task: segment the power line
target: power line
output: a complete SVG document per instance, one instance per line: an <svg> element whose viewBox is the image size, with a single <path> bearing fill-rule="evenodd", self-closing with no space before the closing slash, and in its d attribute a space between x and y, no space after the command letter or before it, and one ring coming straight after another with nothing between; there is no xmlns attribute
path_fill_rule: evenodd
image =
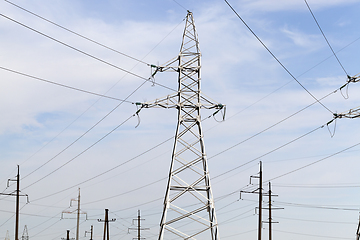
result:
<svg viewBox="0 0 360 240"><path fill-rule="evenodd" d="M303 166L288 172L280 175L276 177L272 178L266 181L272 181L279 178L290 174L305 168L310 166L327 159L339 154L355 147L360 145L360 141L359 143L353 145L349 147L339 151L335 153L323 158L306 165Z"/></svg>
<svg viewBox="0 0 360 240"><path fill-rule="evenodd" d="M81 50L63 42L54 38L39 31L26 25L11 18L7 16L0 13L0 17L1 16L7 19L24 27L37 33L54 41L63 45L76 51L85 55L101 62L105 64L110 66L127 73L138 78L145 80L157 85L170 90L175 91L177 91L164 85L160 84L156 82L153 82L150 78L146 78L122 68L115 65L99 58L92 55Z"/></svg>
<svg viewBox="0 0 360 240"><path fill-rule="evenodd" d="M346 238L338 237L330 236L316 235L312 234L300 233L285 231L279 230L275 230L273 231L279 232L292 234L306 236L318 237L325 238L337 239L341 240L339 239L347 240L351 240L354 238Z"/></svg>
<svg viewBox="0 0 360 240"><path fill-rule="evenodd" d="M4 1L18 8L35 16L58 27L69 32L74 34L89 41L105 48L112 51L117 53L134 60L139 62L140 63L146 64L146 65L150 66L152 65L141 60L135 58L131 56L114 49L98 42L87 37L76 32L58 24L39 15L35 13L7 0Z"/></svg>
<svg viewBox="0 0 360 240"><path fill-rule="evenodd" d="M22 189L24 189L28 188L33 185L44 179L57 171L66 165L80 156L94 146L104 139L109 135L120 127L133 117L136 115L134 114L133 114L116 127L106 134L101 138L81 152L74 157L63 164L59 167L52 171L36 181ZM27 175L28 177L31 173ZM36 168L35 172L37 170ZM32 174L34 172L33 170Z"/></svg>
<svg viewBox="0 0 360 240"><path fill-rule="evenodd" d="M262 45L270 54L282 67L302 88L313 98L328 111L333 114L333 112L322 103L308 90L302 85L280 61L270 50L261 40L255 33L246 23L236 11L228 2L227 0L224 0L231 9L243 23L248 29L256 38Z"/></svg>
<svg viewBox="0 0 360 240"><path fill-rule="evenodd" d="M305 204L295 203L287 202L273 201L279 205L293 206L297 207L312 208L326 209L331 210L335 210L352 211L359 211L359 208L347 208L337 207L325 206L315 205Z"/></svg>
<svg viewBox="0 0 360 240"><path fill-rule="evenodd" d="M110 99L124 102L134 104L136 103L125 100L97 93L89 91L74 87L59 83L41 78L37 77L27 74L14 70L0 66L0 69L8 71L14 73L31 78L48 83L63 87L74 90L102 97Z"/></svg>
<svg viewBox="0 0 360 240"><path fill-rule="evenodd" d="M349 76L345 69L341 63L333 49L330 44L321 28L310 7L306 0L304 0L310 12L318 27L327 43L333 54L342 68L346 75Z"/></svg>
<svg viewBox="0 0 360 240"><path fill-rule="evenodd" d="M313 222L322 223L339 224L345 224L354 225L354 223L352 222L343 222L333 221L329 221L313 220L305 219L293 218L281 217L277 216L277 218L282 219L292 220L296 221Z"/></svg>
<svg viewBox="0 0 360 240"><path fill-rule="evenodd" d="M108 113L102 118L97 122L89 129L79 137L75 140L72 143L62 150L57 154L46 162L28 174L21 179L23 179L34 173L34 172L38 170L54 159L65 151L78 141L94 128L100 123L113 112L120 106L121 106L123 102L121 102L116 106ZM119 125L109 133L107 134L100 140L98 142L100 141L114 131L128 120L136 114L132 115L124 122ZM143 83L136 88L133 92L128 95L126 99L127 99L132 95L141 87L147 82L145 80Z"/></svg>
<svg viewBox="0 0 360 240"><path fill-rule="evenodd" d="M57 192L47 195L43 197L32 200L32 202L40 200L57 194L63 192L72 188L80 185L87 182L99 177L116 169L122 166L147 153L151 151L161 145L173 139L173 137L172 137L168 139L147 150L132 158L110 169L97 175L90 178L74 185L72 186Z"/></svg>
<svg viewBox="0 0 360 240"><path fill-rule="evenodd" d="M55 139L61 134L70 126L76 121L83 115L93 106L98 102L100 98L95 102L81 114L73 121L67 126L58 134L43 146L28 158L22 163L22 164L31 158L39 152ZM183 21L182 21L177 25L165 36L151 49L149 53L144 56L144 58L147 56L169 36ZM109 90L105 92L105 94L111 90L120 80L126 76L125 74L119 81L112 86ZM143 85L143 84L139 87L131 94L125 99L127 99ZM123 100L122 101L128 102L130 101ZM132 70L137 64L131 69ZM104 116L107 117L108 115ZM102 118L101 122L103 120ZM118 106L115 108L116 109ZM110 112L111 113L113 110ZM131 101L130 103L132 103ZM40 167L42 167L41 165Z"/></svg>

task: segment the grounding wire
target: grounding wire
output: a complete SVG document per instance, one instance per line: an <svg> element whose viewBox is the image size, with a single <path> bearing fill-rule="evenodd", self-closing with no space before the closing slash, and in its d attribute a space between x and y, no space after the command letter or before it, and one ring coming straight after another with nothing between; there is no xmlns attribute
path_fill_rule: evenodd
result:
<svg viewBox="0 0 360 240"><path fill-rule="evenodd" d="M97 57L72 46L54 38L39 31L26 25L7 16L0 13L0 17L1 16L7 19L24 27L37 33L54 41L74 50L85 55L103 63L110 66L127 73L138 78L145 80L162 87L176 92L176 90L156 82L153 82L151 79L143 77L137 74L125 69L108 62Z"/></svg>
<svg viewBox="0 0 360 240"><path fill-rule="evenodd" d="M18 8L35 16L58 27L69 32L78 36L89 41L105 48L112 51L122 55L131 59L139 62L140 63L147 64L145 65L151 66L151 64L145 62L139 59L133 57L117 50L113 48L107 46L89 38L85 36L58 24L37 14L18 5L7 0L4 1Z"/></svg>
<svg viewBox="0 0 360 240"><path fill-rule="evenodd" d="M93 92L70 86L52 81L41 78L27 74L14 70L0 66L0 69L8 71L14 73L31 78L41 81L59 86L70 89L93 95L99 96L101 97L119 101L129 103L134 104L136 103L125 100L109 96Z"/></svg>
<svg viewBox="0 0 360 240"><path fill-rule="evenodd" d="M185 7L175 0L173 0L174 2L186 11L188 10L185 8ZM7 0L5 0L5 1L6 1Z"/></svg>
<svg viewBox="0 0 360 240"><path fill-rule="evenodd" d="M237 16L243 23L248 29L256 38L262 45L270 54L282 67L303 89L314 99L322 106L331 113L333 114L333 112L322 103L308 90L299 82L295 76L291 74L291 73L280 61L270 50L261 40L255 33L246 23L236 11L229 3L227 0L224 0L226 3Z"/></svg>
<svg viewBox="0 0 360 240"><path fill-rule="evenodd" d="M348 73L347 72L341 63L333 49L330 44L321 28L310 7L306 0L304 0L313 18L322 34L327 43L333 54L337 60L343 70L348 77Z"/></svg>

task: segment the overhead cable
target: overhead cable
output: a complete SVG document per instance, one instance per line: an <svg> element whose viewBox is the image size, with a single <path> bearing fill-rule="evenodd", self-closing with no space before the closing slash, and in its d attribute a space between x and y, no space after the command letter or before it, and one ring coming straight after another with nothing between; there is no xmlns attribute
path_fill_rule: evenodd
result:
<svg viewBox="0 0 360 240"><path fill-rule="evenodd" d="M343 70L348 77L349 77L348 73L347 72L341 63L333 49L330 44L321 28L310 7L306 0L304 0L313 18L322 34L327 43L333 54L337 60Z"/></svg>
<svg viewBox="0 0 360 240"><path fill-rule="evenodd" d="M39 15L16 4L7 0L4 1L16 7L33 15L39 18L56 26L60 28L78 36L96 44L114 52L115 52L131 59L147 65L150 66L152 65L139 59L133 57L117 50L113 48L107 46L89 38L76 32L69 29L43 17Z"/></svg>
<svg viewBox="0 0 360 240"><path fill-rule="evenodd" d="M59 86L74 90L102 97L110 99L124 102L134 104L136 103L132 102L125 100L97 93L89 91L74 87L59 83L41 78L37 77L27 74L17 71L8 68L2 67L0 65L0 69L8 71L14 73L31 78L45 82Z"/></svg>
<svg viewBox="0 0 360 240"><path fill-rule="evenodd" d="M295 169L291 171L287 172L276 177L270 179L265 182L267 182L272 181L279 178L290 174L303 169L310 166L322 161L326 160L327 159L337 155L355 147L360 145L360 141L359 143L353 145L349 147L332 154L328 156L318 160L311 163Z"/></svg>
<svg viewBox="0 0 360 240"><path fill-rule="evenodd" d="M322 106L331 113L333 114L333 112L322 103L308 90L299 82L295 76L291 74L291 73L280 61L270 50L261 40L255 33L246 23L236 11L229 3L227 0L224 0L231 9L243 23L248 29L256 38L270 54L282 67L303 89L313 98Z"/></svg>
<svg viewBox="0 0 360 240"><path fill-rule="evenodd" d="M63 42L54 38L39 31L26 25L15 20L7 16L0 13L0 17L1 16L7 19L24 27L35 32L52 40L59 43L76 51L85 55L101 62L117 69L125 72L131 75L141 79L145 80L162 87L173 91L177 91L173 89L161 84L152 81L151 78L146 78L115 65L99 58L83 51L70 45Z"/></svg>

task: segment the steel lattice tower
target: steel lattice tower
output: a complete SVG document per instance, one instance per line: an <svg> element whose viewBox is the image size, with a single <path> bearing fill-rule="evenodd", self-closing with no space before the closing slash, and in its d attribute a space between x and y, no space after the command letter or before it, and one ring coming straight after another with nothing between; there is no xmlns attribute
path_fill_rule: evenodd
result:
<svg viewBox="0 0 360 240"><path fill-rule="evenodd" d="M178 111L178 119L172 156L161 221L160 224L159 240L168 239L206 239L219 240L219 234L211 185L201 123L200 109L216 109L215 114L225 107L221 104L215 103L203 96L200 87L201 77L200 73L201 65L201 56L198 38L192 13L188 12L179 55L175 58L162 66L156 66L156 72L171 71L178 72L178 92L153 102L137 103L142 108L160 107L165 108L176 108Z"/></svg>

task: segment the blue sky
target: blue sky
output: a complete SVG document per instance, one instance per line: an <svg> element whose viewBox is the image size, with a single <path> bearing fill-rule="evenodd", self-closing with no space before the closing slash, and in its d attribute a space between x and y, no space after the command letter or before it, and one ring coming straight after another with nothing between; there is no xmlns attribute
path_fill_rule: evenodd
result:
<svg viewBox="0 0 360 240"><path fill-rule="evenodd" d="M203 127L221 239L254 239L257 235L257 216L254 209L257 204L257 196L245 195L239 201L239 191L249 189L249 176L257 174L259 160L263 162L264 184L271 180L275 194L274 205L285 209L274 211L273 237L280 240L291 239L354 239L359 216L359 192L358 161L359 145L329 158L329 156L359 143L359 119L341 119L329 126L330 131L337 130L331 139L326 123L332 119L332 112L343 112L360 105L359 85L350 83L347 100L336 90L346 82L346 75L332 54L303 0L281 1L229 1L246 22L271 51L308 91L319 99L329 94L322 102L330 111L319 104L315 104L292 116L315 101L272 57L223 1L90 1L31 1L13 0L14 3L76 32L147 63L161 64L178 55L187 8L193 12L202 51L202 91L216 101L227 105L226 122L219 123L210 118L203 122ZM0 109L3 114L0 120L0 188L3 193L13 192L15 185L6 188L6 179L15 177L16 164L20 164L22 192L29 195L30 203L21 200L20 236L25 224L32 239L58 239L65 237L66 229L71 229L71 237L75 236L75 219L60 219L62 210L68 210L70 200L76 197L80 186L82 209L88 213L88 220L81 219L80 239L89 239L83 235L94 224L94 239L102 239L103 225L96 220L104 217L104 208L110 208L110 218L118 218L110 226L112 239L132 239L136 233L128 231L139 208L145 221L141 224L151 229L142 234L148 239L157 239L173 141L169 140L153 150L148 150L172 137L176 126L176 110L144 109L140 115L140 126L136 116L121 124L137 110L134 105L107 99L61 87L0 69ZM0 16L0 67L6 68L62 84L122 99L134 91L143 81L38 34ZM360 72L357 59L360 41L358 17L360 2L353 0L308 0L309 4L328 40L348 74L352 76ZM0 13L91 55L146 78L151 74L149 67L85 40L18 9L5 1L0 1ZM13 239L15 201L13 197L1 197L0 236L5 238L7 229ZM171 94L170 90L146 83L129 98L129 102L148 101ZM157 73L156 82L175 89L177 85L176 73ZM263 237L267 238L268 225L264 224ZM203 118L211 115L212 111L202 111ZM106 172L92 180L88 179ZM106 118L93 128L107 114ZM82 138L76 140L90 129Z"/></svg>

